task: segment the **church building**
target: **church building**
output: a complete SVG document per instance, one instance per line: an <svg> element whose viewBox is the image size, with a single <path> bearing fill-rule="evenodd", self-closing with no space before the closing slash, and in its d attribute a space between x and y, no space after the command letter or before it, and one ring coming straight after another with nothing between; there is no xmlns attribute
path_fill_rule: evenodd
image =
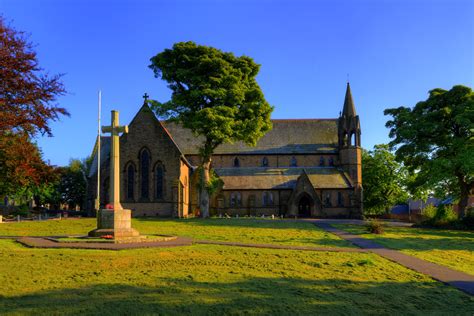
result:
<svg viewBox="0 0 474 316"><path fill-rule="evenodd" d="M355 109L350 87L348 82L342 111L337 119L272 119L273 129L261 138L254 148L239 142L219 146L212 157L212 169L224 184L210 199L210 215L251 216L319 217L358 218L362 213L361 136L360 121ZM129 125L129 132L120 136L121 202L124 208L131 209L133 216L153 216L186 217L196 215L198 211L197 167L199 160L198 149L202 139L193 135L190 131L177 124L158 120L145 102ZM97 166L97 142L92 153L94 158L88 178L88 208L93 209L97 190L97 169L101 171L101 208L109 202L110 138L101 136L101 167Z"/></svg>

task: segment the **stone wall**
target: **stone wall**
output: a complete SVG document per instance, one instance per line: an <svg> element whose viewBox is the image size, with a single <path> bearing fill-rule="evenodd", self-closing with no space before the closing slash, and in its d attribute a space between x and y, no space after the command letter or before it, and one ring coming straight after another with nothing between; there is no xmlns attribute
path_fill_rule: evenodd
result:
<svg viewBox="0 0 474 316"><path fill-rule="evenodd" d="M212 168L229 168L234 167L234 162L235 158L238 158L240 167L263 167L263 161L266 156L268 163L268 167L290 167L292 158L296 159L297 166L315 167L319 166L321 157L323 157L326 166L329 166L330 159L332 158L334 165L339 165L338 154L318 154L310 155L312 154L286 155L245 155L214 155L212 158ZM199 157L195 155L190 155L186 158L191 161L193 165L197 165L199 162Z"/></svg>

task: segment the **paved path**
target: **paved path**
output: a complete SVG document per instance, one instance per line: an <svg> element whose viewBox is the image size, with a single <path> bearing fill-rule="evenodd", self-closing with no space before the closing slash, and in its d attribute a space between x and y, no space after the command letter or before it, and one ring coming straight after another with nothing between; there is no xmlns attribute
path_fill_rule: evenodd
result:
<svg viewBox="0 0 474 316"><path fill-rule="evenodd" d="M183 237L179 237L173 240L135 243L122 243L118 244L112 243L96 243L88 242L66 243L56 242L43 237L22 237L15 239L20 243L28 247L37 248L62 248L85 249L117 250L141 248L147 248L158 247L162 248L167 247L175 247L192 245L193 242L191 238Z"/></svg>
<svg viewBox="0 0 474 316"><path fill-rule="evenodd" d="M405 254L399 251L389 249L375 242L333 227L329 222L323 221L315 222L315 225L346 240L347 240L360 247L404 266L413 270L429 276L434 279L453 286L471 295L474 295L474 276L458 271Z"/></svg>

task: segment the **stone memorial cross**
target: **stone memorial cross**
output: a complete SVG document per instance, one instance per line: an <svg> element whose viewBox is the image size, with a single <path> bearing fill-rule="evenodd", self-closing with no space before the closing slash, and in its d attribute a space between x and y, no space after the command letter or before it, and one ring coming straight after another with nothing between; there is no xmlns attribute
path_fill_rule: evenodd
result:
<svg viewBox="0 0 474 316"><path fill-rule="evenodd" d="M110 167L110 182L109 195L111 199L110 203L113 207L114 211L121 210L123 209L120 203L120 167L119 156L120 154L119 133L128 133L128 125L119 126L119 112L115 110L112 110L111 121L112 121L111 126L102 126L102 133L111 133L111 144Z"/></svg>

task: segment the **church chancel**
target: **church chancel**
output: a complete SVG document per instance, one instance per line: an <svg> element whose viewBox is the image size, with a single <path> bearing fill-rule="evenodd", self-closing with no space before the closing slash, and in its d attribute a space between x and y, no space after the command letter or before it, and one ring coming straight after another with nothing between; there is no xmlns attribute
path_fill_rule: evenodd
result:
<svg viewBox="0 0 474 316"><path fill-rule="evenodd" d="M126 238L135 237L139 237L139 232L131 227L131 210L123 208L120 202L120 150L119 133L128 133L128 126L119 126L119 111L112 110L112 122L111 126L102 126L102 132L111 134L110 176L109 194L110 198L109 208L98 210L97 223L97 229L90 231L88 236L95 237L99 237L109 235L113 236L115 240Z"/></svg>

